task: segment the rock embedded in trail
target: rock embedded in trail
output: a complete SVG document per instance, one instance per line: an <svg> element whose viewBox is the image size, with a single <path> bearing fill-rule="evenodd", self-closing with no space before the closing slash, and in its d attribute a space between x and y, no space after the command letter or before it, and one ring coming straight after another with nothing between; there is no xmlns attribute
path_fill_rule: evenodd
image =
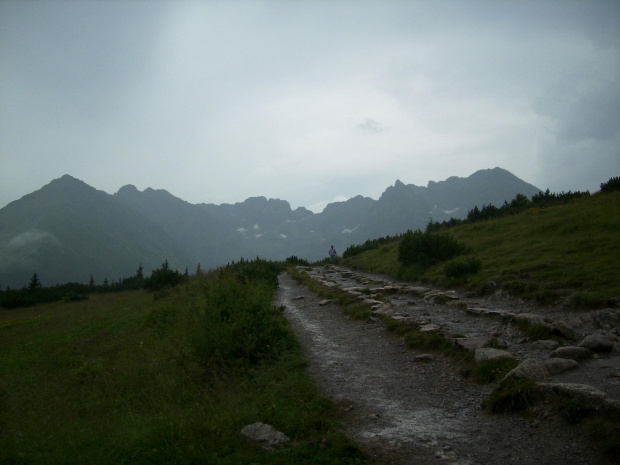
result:
<svg viewBox="0 0 620 465"><path fill-rule="evenodd" d="M542 381L548 378L549 374L543 362L532 359L527 359L512 370L506 375L502 381L503 382L515 379L526 379L534 381Z"/></svg>
<svg viewBox="0 0 620 465"><path fill-rule="evenodd" d="M481 337L462 338L458 338L454 339L455 344L464 348L472 352L479 348L488 347L493 343L495 339L491 336L479 336Z"/></svg>
<svg viewBox="0 0 620 465"><path fill-rule="evenodd" d="M611 352L614 347L614 341L606 336L599 334L594 334L587 336L584 340L579 343L579 347L582 347L590 350L594 352L600 352L604 353Z"/></svg>
<svg viewBox="0 0 620 465"><path fill-rule="evenodd" d="M592 356L591 352L587 348L574 346L563 346L565 347L560 347L554 351L549 355L549 358L562 358L575 360L580 361L590 358Z"/></svg>
<svg viewBox="0 0 620 465"><path fill-rule="evenodd" d="M541 350L553 350L557 349L560 345L558 341L552 340L539 340L533 342L532 345L533 348Z"/></svg>
<svg viewBox="0 0 620 465"><path fill-rule="evenodd" d="M553 376L578 367L579 363L575 360L563 358L551 358L543 362L549 374Z"/></svg>
<svg viewBox="0 0 620 465"><path fill-rule="evenodd" d="M539 315L534 314L530 313L523 313L515 315L515 319L518 321L524 321L530 324L531 325L537 324L538 325L546 325L546 322L544 318Z"/></svg>
<svg viewBox="0 0 620 465"><path fill-rule="evenodd" d="M547 326L549 330L552 334L558 335L565 338L570 340L574 340L577 338L577 334L573 327L566 323L562 321L554 321Z"/></svg>
<svg viewBox="0 0 620 465"><path fill-rule="evenodd" d="M508 360L516 360L515 356L511 353L503 350L491 348L479 348L475 350L475 361L478 363L485 361Z"/></svg>

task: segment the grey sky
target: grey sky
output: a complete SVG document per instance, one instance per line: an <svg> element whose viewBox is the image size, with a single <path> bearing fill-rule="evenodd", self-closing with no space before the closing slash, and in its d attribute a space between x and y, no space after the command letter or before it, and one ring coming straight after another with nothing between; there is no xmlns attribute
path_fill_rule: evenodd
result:
<svg viewBox="0 0 620 465"><path fill-rule="evenodd" d="M67 173L111 194L125 184L162 189L192 203L232 203L260 195L288 200L293 205L319 209L326 203L360 194L376 198L397 179L417 186L498 166L545 190L595 190L610 177L620 175L620 1L288 1L58 1L0 0L0 207Z"/></svg>

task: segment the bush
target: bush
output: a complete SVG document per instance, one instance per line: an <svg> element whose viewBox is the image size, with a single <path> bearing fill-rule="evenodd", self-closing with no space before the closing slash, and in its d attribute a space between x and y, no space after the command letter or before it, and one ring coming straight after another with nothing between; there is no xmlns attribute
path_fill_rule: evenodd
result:
<svg viewBox="0 0 620 465"><path fill-rule="evenodd" d="M430 266L438 262L449 259L457 255L465 253L467 250L466 246L455 240L452 235L427 232L422 232L419 230L414 231L409 230L403 236L399 245L398 252L398 261L405 265L408 265L416 263L426 267Z"/></svg>
<svg viewBox="0 0 620 465"><path fill-rule="evenodd" d="M443 269L446 276L450 278L456 278L464 276L464 275L473 274L479 271L481 267L482 263L478 258L474 257L470 257L460 260L453 260L445 264Z"/></svg>
<svg viewBox="0 0 620 465"><path fill-rule="evenodd" d="M342 256L344 258L349 258L360 254L369 250L378 249L380 245L383 245L394 241L398 238L387 236L375 239L368 239L364 244L358 245L350 245L345 251Z"/></svg>

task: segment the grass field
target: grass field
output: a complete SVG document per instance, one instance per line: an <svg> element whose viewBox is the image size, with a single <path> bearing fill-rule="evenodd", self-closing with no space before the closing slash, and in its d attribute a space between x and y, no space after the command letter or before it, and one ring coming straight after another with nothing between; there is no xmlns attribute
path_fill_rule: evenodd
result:
<svg viewBox="0 0 620 465"><path fill-rule="evenodd" d="M269 281L249 277L247 269L217 272L156 295L140 291L95 295L84 301L47 304L24 309L0 310L0 464L36 464L209 463L218 464L361 463L361 453L344 437L330 401L323 397L305 374L305 362L280 310L270 306L274 287ZM292 438L291 444L276 452L267 452L245 441L239 432L244 426L259 421L270 424Z"/></svg>
<svg viewBox="0 0 620 465"><path fill-rule="evenodd" d="M480 271L457 280L449 280L444 277L443 262L426 269L413 265L404 268L398 261L398 240L344 260L346 265L403 279L442 283L449 286L464 286L474 290L483 290L488 281L495 281L500 287L526 298L534 299L545 304L558 304L579 307L605 307L609 300L620 298L620 191L579 199L564 205L542 209L531 209L521 214L483 222L460 225L440 232L450 234L470 248L469 256L477 257L482 263Z"/></svg>

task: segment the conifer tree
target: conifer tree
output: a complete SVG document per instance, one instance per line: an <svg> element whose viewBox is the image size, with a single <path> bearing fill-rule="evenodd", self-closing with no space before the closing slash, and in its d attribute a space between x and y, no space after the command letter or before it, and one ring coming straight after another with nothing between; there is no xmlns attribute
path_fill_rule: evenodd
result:
<svg viewBox="0 0 620 465"><path fill-rule="evenodd" d="M40 281L36 272L35 271L33 275L31 278L29 283L28 288L31 291L35 291L38 289L42 288L42 286L41 281Z"/></svg>

